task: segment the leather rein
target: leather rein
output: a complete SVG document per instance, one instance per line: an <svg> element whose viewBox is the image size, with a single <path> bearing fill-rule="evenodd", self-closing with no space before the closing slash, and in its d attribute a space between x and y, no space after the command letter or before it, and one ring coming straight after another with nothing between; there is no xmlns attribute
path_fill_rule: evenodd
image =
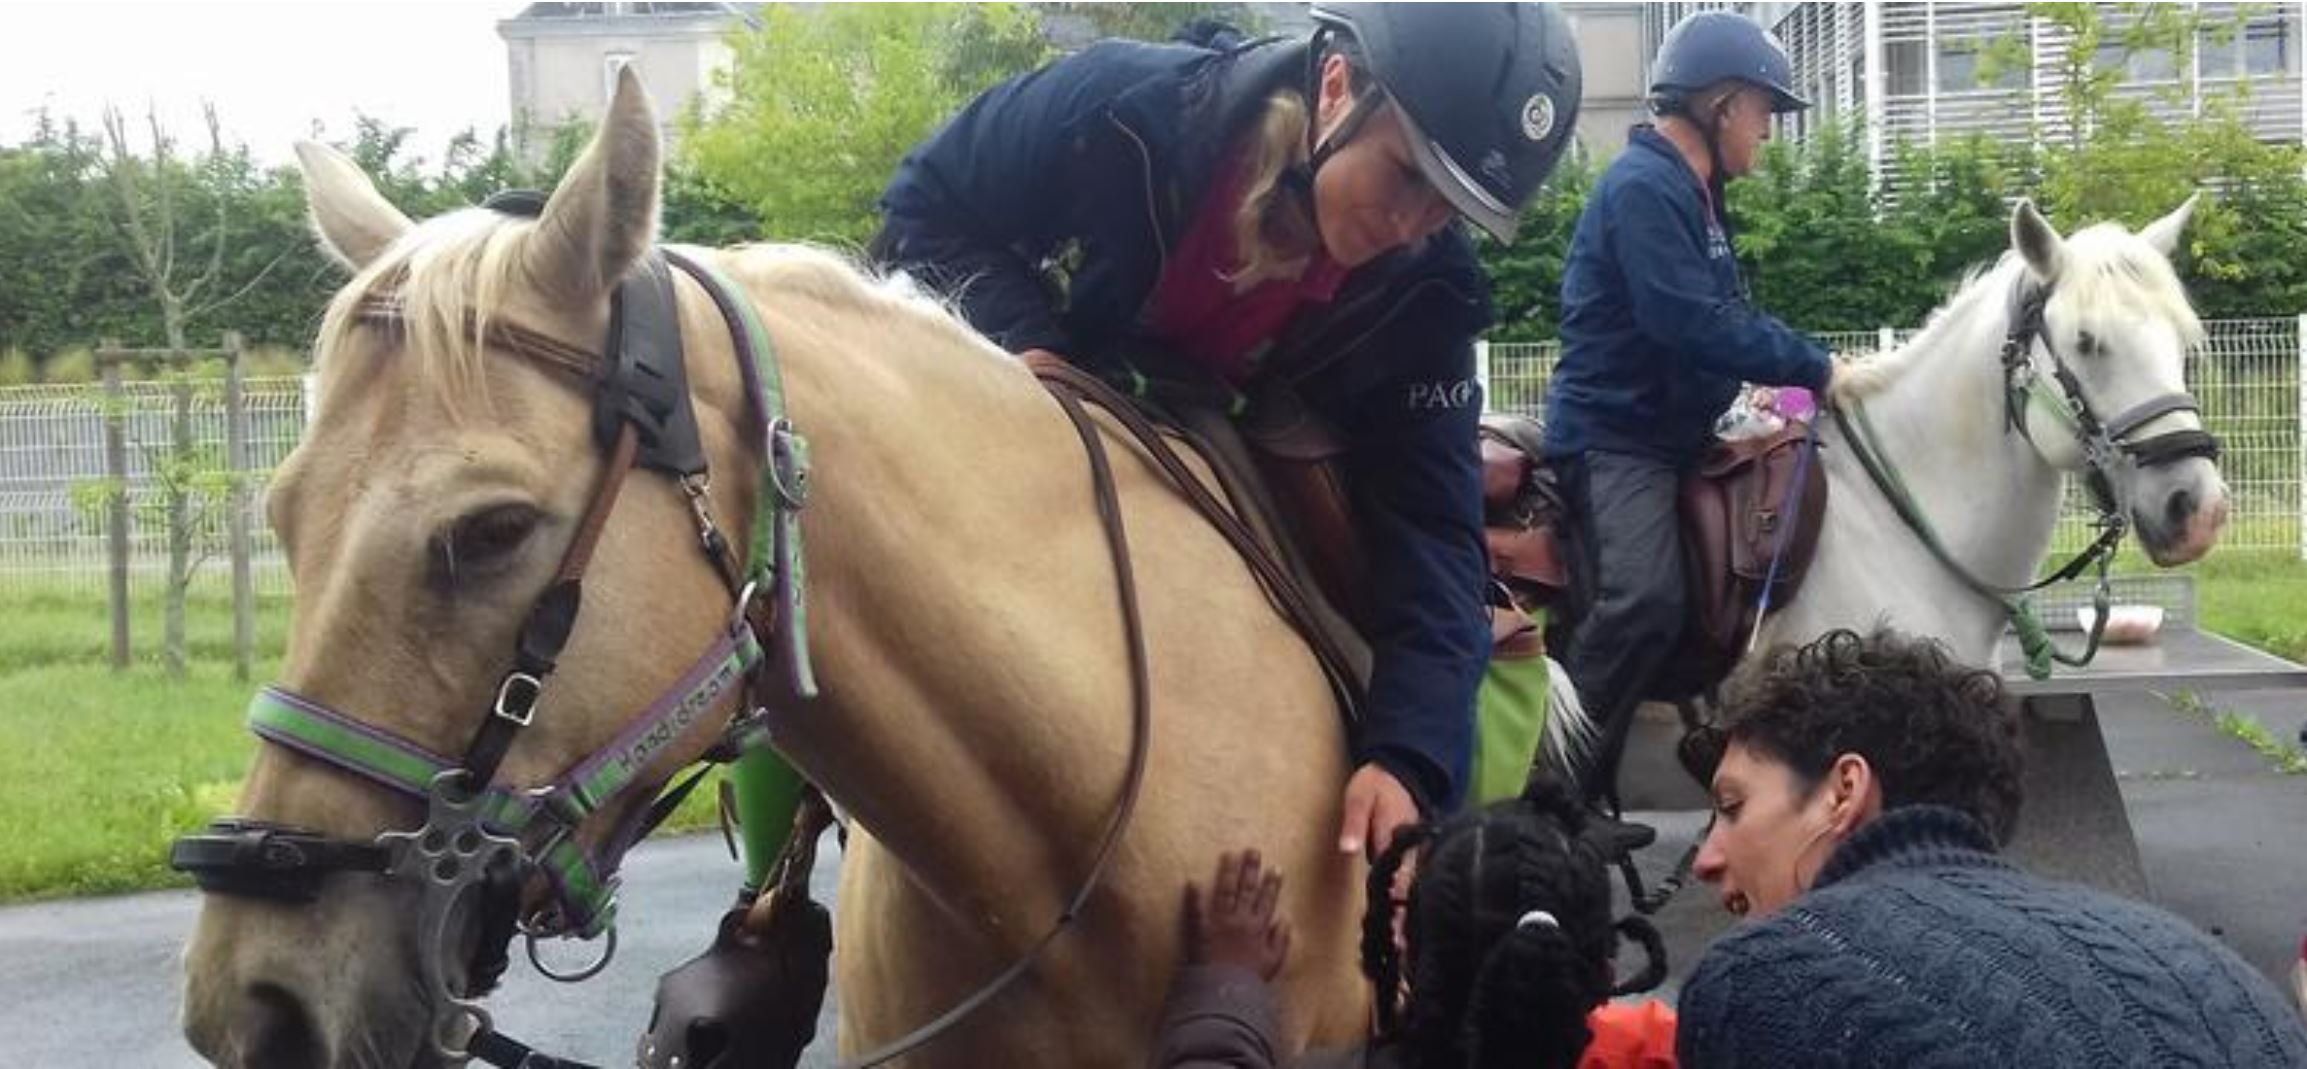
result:
<svg viewBox="0 0 2307 1069"><path fill-rule="evenodd" d="M2126 461L2142 467L2167 465L2195 457L2216 460L2222 450L2218 437L2201 428L2184 428L2142 438L2133 436L2150 422L2177 412L2201 413L2197 400L2184 390L2156 396L2103 421L2086 399L2081 383L2044 330L2044 313L2051 290L2021 279L2011 294L2010 325L1998 354L2004 381L2005 431L2033 441L2028 415L2038 411L2074 436L2084 455L2087 488L2092 496L2098 533L2091 544L2046 577L2020 586L2004 586L1984 580L1952 556L1879 443L1862 402L1832 405L1833 418L1872 482L1935 558L1971 591L2002 606L2018 632L2030 677L2047 679L2053 662L2078 668L2091 662L2102 642L2111 600L2110 565L2130 521L2115 488L2114 465ZM2057 650L2024 595L2076 577L2096 566L2095 619L2080 655ZM2038 343L2051 367L2048 384L2034 357Z"/></svg>
<svg viewBox="0 0 2307 1069"><path fill-rule="evenodd" d="M746 697L705 760L726 761L767 740L767 714L749 695L772 652L784 663L792 691L804 700L817 694L806 643L798 514L808 491L807 445L785 417L782 387L765 329L738 288L709 266L669 249L654 253L616 290L606 358L506 321L471 325L489 343L597 391L595 424L608 464L551 581L531 607L507 670L462 757L447 758L282 687L265 687L251 704L250 725L258 737L427 804L427 819L412 831L388 831L367 842L334 839L309 829L229 816L172 846L171 864L194 875L205 892L296 903L313 902L331 873L361 872L414 881L421 889L419 967L434 1004L426 1041L437 1056L529 1069L583 1065L551 1058L497 1032L480 1000L502 975L515 931L527 937L531 961L549 978L571 983L597 974L614 953L616 868L624 852L670 814L704 770L630 815L592 854L576 844L579 824L637 783L640 770L733 688ZM520 729L529 726L581 607L582 581L625 480L636 465L667 471L688 497L703 553L737 600L727 627L677 682L604 749L549 785L520 789L495 785L494 776ZM689 403L668 263L693 277L712 296L732 331L768 452L748 563L738 563L706 502L709 480ZM1051 382L1052 391L1082 440L1119 587L1132 685L1131 746L1124 786L1084 876L1054 923L1006 969L938 1018L843 1068L880 1065L924 1046L1008 989L1076 919L1109 868L1141 794L1150 740L1150 669L1130 554L1110 464L1101 435L1073 393ZM555 973L537 958L539 938L607 938L598 961L575 973ZM468 901L481 919L481 935L462 985L452 983L449 966ZM402 330L398 302L371 295L357 309L363 325ZM806 870L813 839L779 859L781 893ZM551 904L524 905L524 887L542 876Z"/></svg>

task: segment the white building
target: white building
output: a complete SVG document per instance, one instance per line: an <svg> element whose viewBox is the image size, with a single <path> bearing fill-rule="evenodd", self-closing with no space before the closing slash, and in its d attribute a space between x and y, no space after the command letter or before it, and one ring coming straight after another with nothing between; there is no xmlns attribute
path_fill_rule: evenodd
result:
<svg viewBox="0 0 2307 1069"><path fill-rule="evenodd" d="M1867 131L1870 158L1879 163L1888 147L1901 141L1927 143L1977 132L2004 139L2060 136L2067 126L2056 82L2072 43L2062 29L2030 13L2026 4L1969 2L1662 4L1653 18L1653 34L1693 9L1737 6L1773 28L1793 56L1799 89L1819 107L1787 123L1794 137L1833 116L1860 116ZM2116 93L2142 101L2169 118L2201 113L2207 102L2226 100L2263 140L2307 141L2300 46L2307 5L2287 3L2189 5L2210 23L2186 57L2161 49L2132 51L2120 39L2127 5L2099 4L2106 28L2096 62L2125 72Z"/></svg>
<svg viewBox="0 0 2307 1069"><path fill-rule="evenodd" d="M506 42L514 146L518 158L535 165L551 145L554 130L571 122L596 123L603 115L618 72L628 65L638 68L669 143L677 118L693 99L713 89L713 75L731 62L726 35L747 22L760 3L573 2L532 4L497 24L498 35Z"/></svg>

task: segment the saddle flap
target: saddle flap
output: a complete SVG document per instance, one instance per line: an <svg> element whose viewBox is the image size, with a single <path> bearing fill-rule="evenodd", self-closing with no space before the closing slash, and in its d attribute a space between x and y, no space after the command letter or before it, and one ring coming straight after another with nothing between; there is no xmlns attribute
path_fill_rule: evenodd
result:
<svg viewBox="0 0 2307 1069"><path fill-rule="evenodd" d="M1773 607L1783 606L1799 588L1815 549L1827 502L1827 484L1823 466L1815 461L1816 441L1806 423L1792 423L1772 434L1720 444L1681 486L1681 511L1698 629L1711 649L1735 657L1765 595Z"/></svg>

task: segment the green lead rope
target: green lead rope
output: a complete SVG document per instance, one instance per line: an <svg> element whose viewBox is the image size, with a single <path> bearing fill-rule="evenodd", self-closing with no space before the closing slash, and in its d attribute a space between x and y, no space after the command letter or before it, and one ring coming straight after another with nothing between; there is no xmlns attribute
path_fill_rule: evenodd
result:
<svg viewBox="0 0 2307 1069"><path fill-rule="evenodd" d="M2114 542L2120 539L2123 529L2119 521L2104 524L2101 536L2077 560L2042 582L2012 591L1977 579L1951 555L1925 516L1895 467L1880 451L1874 430L1863 404L1836 405L1830 410L1865 470L1916 536L1935 557L1973 591L2001 605L2019 641L2028 677L2038 681L2050 678L2055 663L2080 668L2095 659L2107 623L2111 593L2109 574ZM2071 655L2058 650L2027 593L2079 571L2076 565L2087 559L2096 559L2095 617L2082 653Z"/></svg>

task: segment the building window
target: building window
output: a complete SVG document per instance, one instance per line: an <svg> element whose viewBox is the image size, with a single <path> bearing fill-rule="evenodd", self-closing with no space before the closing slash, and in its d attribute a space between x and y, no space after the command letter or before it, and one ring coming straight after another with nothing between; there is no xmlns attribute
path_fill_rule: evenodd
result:
<svg viewBox="0 0 2307 1069"><path fill-rule="evenodd" d="M1943 42L1938 49L1938 89L1942 92L1957 92L1980 89L2015 89L2025 85L2028 72L2023 62L2015 62L2009 57L1998 56L1990 60L1984 53L1984 42L1972 40Z"/></svg>
<svg viewBox="0 0 2307 1069"><path fill-rule="evenodd" d="M2241 56L2241 73L2245 76L2281 76L2289 73L2289 56L2288 27L2281 21L2251 25L2247 30Z"/></svg>
<svg viewBox="0 0 2307 1069"><path fill-rule="evenodd" d="M1884 44L1885 92L1891 96L1921 96L1926 91L1927 69L1927 55L1922 41L1891 41Z"/></svg>
<svg viewBox="0 0 2307 1069"><path fill-rule="evenodd" d="M2136 48L2119 42L2100 45L2094 58L2097 68L2104 71L2120 71L2127 82L2167 82L2177 80L2179 75L2177 58L2169 48Z"/></svg>
<svg viewBox="0 0 2307 1069"><path fill-rule="evenodd" d="M603 101L613 99L619 75L628 66L632 65L637 58L634 53L622 51L606 53L602 61L603 83Z"/></svg>
<svg viewBox="0 0 2307 1069"><path fill-rule="evenodd" d="M2287 22L2279 18L2254 22L2242 28L2228 28L2205 32L2199 43L2199 63L2202 76L2208 78L2283 77L2291 73L2289 32Z"/></svg>

